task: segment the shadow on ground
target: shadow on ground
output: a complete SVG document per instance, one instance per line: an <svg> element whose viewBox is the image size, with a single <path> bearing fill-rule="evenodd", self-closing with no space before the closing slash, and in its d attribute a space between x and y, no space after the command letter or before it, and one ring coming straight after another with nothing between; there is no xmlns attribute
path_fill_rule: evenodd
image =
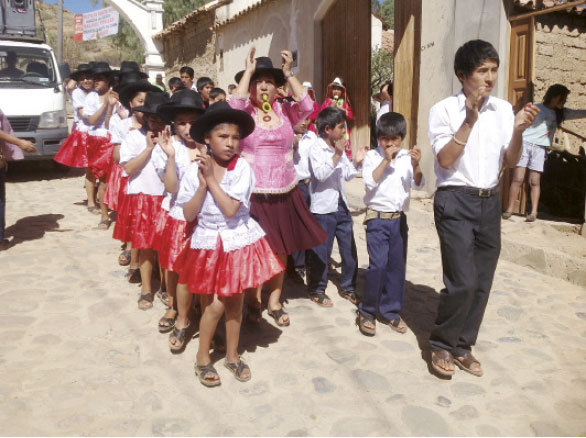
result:
<svg viewBox="0 0 586 438"><path fill-rule="evenodd" d="M24 217L20 219L12 225L6 228L5 233L5 237L11 237L9 248L26 241L30 241L43 238L46 232L64 232L69 230L59 229L59 225L58 221L64 218L64 215L60 214L43 214L41 215Z"/></svg>
<svg viewBox="0 0 586 438"><path fill-rule="evenodd" d="M7 175L7 182L17 182L36 181L51 180L67 178L76 178L85 174L85 169L70 168L59 164L51 160L47 160L33 161L23 160L9 163Z"/></svg>

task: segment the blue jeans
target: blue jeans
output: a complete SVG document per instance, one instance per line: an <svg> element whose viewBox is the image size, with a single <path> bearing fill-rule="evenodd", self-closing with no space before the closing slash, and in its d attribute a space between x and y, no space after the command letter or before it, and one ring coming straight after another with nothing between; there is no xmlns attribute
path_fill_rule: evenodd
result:
<svg viewBox="0 0 586 438"><path fill-rule="evenodd" d="M398 219L372 219L367 222L366 235L369 258L369 265L365 277L365 288L362 300L359 304L359 311L364 316L376 318L378 316L386 322L394 320L398 317L403 305L405 283L408 234L407 220L405 215L401 215Z"/></svg>
<svg viewBox="0 0 586 438"><path fill-rule="evenodd" d="M0 241L4 240L5 224L5 216L6 194L5 186L6 182L6 169L0 169Z"/></svg>
<svg viewBox="0 0 586 438"><path fill-rule="evenodd" d="M327 285L327 281L329 261L333 247L334 237L337 239L339 251L341 256L342 264L342 271L340 279L340 288L344 291L354 291L356 287L356 279L358 266L356 245L353 233L353 221L349 211L342 198L340 198L337 212L325 214L314 214L318 222L328 234L328 238L324 243L313 248L310 254L310 268L308 276L308 288L311 293L324 293Z"/></svg>
<svg viewBox="0 0 586 438"><path fill-rule="evenodd" d="M291 254L291 257L293 261L294 269L296 270L298 269L305 270L306 260L306 250L302 251L296 251ZM303 180L298 181L298 187L302 193L305 200L309 208L310 204L309 184Z"/></svg>

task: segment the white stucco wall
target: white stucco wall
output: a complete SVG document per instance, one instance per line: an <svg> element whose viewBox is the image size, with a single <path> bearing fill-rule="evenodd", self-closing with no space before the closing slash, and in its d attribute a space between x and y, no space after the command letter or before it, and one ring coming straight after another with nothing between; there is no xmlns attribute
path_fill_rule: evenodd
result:
<svg viewBox="0 0 586 438"><path fill-rule="evenodd" d="M381 47L382 43L382 37L383 25L381 20L372 14L371 19L371 48L373 51Z"/></svg>

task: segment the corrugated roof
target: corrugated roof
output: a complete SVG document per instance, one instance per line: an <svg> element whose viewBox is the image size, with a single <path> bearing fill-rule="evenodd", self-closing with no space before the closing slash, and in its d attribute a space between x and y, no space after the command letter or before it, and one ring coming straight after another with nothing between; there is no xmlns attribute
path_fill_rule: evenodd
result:
<svg viewBox="0 0 586 438"><path fill-rule="evenodd" d="M195 20L197 16L203 13L212 11L231 2L233 0L216 0L206 4L196 9L181 19L174 22L159 33L153 37L159 39L164 36L176 31L180 30L184 27L190 22Z"/></svg>
<svg viewBox="0 0 586 438"><path fill-rule="evenodd" d="M248 14L271 2L278 1L276 0L261 0L256 3L244 9L230 18L216 23L214 29L224 26L237 20L243 16Z"/></svg>

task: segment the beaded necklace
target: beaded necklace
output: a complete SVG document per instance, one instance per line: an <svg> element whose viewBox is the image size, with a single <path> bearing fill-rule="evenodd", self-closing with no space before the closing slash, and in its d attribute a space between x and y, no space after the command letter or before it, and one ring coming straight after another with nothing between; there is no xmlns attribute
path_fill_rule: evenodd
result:
<svg viewBox="0 0 586 438"><path fill-rule="evenodd" d="M262 120L267 123L271 121L271 117L267 114L272 110L272 107L269 101L269 97L268 94L264 93L261 95L263 102L261 108L262 110L265 114Z"/></svg>

